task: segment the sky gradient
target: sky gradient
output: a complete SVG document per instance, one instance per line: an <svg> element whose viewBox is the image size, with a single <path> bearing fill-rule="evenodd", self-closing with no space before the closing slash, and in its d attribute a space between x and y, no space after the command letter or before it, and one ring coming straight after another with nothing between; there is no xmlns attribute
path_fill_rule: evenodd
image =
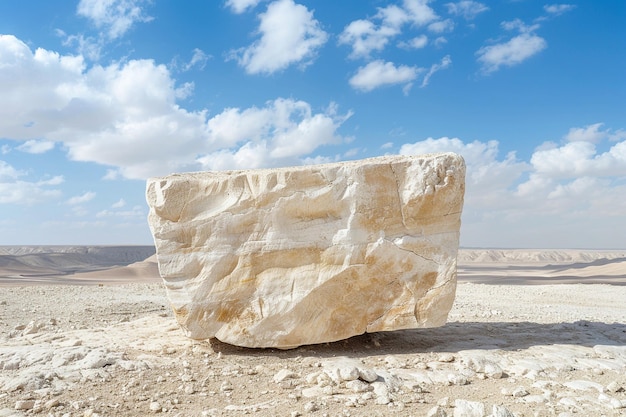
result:
<svg viewBox="0 0 626 417"><path fill-rule="evenodd" d="M34 1L0 2L0 245L74 244L152 244L144 195L145 178L185 171L261 168L350 160L383 155L453 151L463 155L467 164L467 186L460 243L464 247L626 249L626 19L626 2L619 0L548 3L530 0L491 1L365 0L220 0L88 0L57 2Z"/></svg>

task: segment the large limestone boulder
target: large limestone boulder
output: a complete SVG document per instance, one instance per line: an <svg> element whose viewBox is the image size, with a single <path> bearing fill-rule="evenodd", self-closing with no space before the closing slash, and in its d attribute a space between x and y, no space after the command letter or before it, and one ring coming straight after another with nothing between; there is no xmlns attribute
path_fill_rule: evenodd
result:
<svg viewBox="0 0 626 417"><path fill-rule="evenodd" d="M444 324L454 299L456 284L456 262L464 188L465 166L462 158L455 153L417 156L390 156L351 162L277 169L176 174L147 180L147 200L150 206L149 221L156 245L158 262L176 318L188 336L194 339L215 338L238 346L290 348L302 345L334 341L369 332L440 326Z"/></svg>

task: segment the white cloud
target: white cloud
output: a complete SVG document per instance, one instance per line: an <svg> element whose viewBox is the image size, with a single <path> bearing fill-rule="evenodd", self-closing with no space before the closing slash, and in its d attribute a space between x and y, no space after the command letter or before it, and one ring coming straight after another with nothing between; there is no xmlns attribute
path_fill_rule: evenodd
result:
<svg viewBox="0 0 626 417"><path fill-rule="evenodd" d="M95 199L96 193L94 192L88 191L90 192L86 192L81 195L76 196L69 198L66 202L66 204L71 205L76 205L84 203L93 200L94 197Z"/></svg>
<svg viewBox="0 0 626 417"><path fill-rule="evenodd" d="M400 33L399 29L394 26L384 26L377 27L372 21L360 19L362 20L355 20L345 27L339 38L339 43L351 45L352 50L350 58L369 57L373 51L380 51L384 49L388 43L390 38Z"/></svg>
<svg viewBox="0 0 626 417"><path fill-rule="evenodd" d="M339 115L334 107L315 113L308 103L291 99L279 99L269 102L263 108L227 109L209 119L205 110L187 111L176 102L192 92L189 85L177 86L166 65L158 65L150 60L135 60L103 66L95 65L87 70L81 57L65 56L42 49L32 52L28 46L13 36L0 36L0 52L4 64L0 70L0 137L19 141L38 140L59 142L73 160L94 162L109 167L105 178L145 178L180 171L197 170L208 165L202 157L215 156L221 151L232 156L241 155L248 149L266 147L266 153L251 159L255 166L274 166L281 163L298 163L319 146L344 141L336 131L350 114ZM246 168L246 159L242 158L235 165Z"/></svg>
<svg viewBox="0 0 626 417"><path fill-rule="evenodd" d="M125 206L126 204L126 202L123 198L112 204L111 208L121 208Z"/></svg>
<svg viewBox="0 0 626 417"><path fill-rule="evenodd" d="M141 206L135 206L128 210L102 210L96 213L96 218L116 217L121 218L145 218L146 214L145 209Z"/></svg>
<svg viewBox="0 0 626 417"><path fill-rule="evenodd" d="M424 70L421 68L401 65L396 67L392 62L385 62L381 60L377 60L367 64L366 66L359 68L357 72L349 81L350 85L355 89L367 92L383 86L399 84L410 85L417 77L419 73Z"/></svg>
<svg viewBox="0 0 626 417"><path fill-rule="evenodd" d="M409 21L414 25L419 27L427 24L437 19L438 17L434 11L428 4L431 0L403 0L403 7L407 12L409 16Z"/></svg>
<svg viewBox="0 0 626 417"><path fill-rule="evenodd" d="M511 21L505 21L501 23L502 27L507 30L517 30L521 33L530 33L540 28L540 24L536 24L528 26L521 19L515 19Z"/></svg>
<svg viewBox="0 0 626 417"><path fill-rule="evenodd" d="M421 35L410 39L406 41L399 42L398 46L402 48L409 49L420 49L425 47L428 43L428 37L425 35Z"/></svg>
<svg viewBox="0 0 626 417"><path fill-rule="evenodd" d="M420 27L439 19L433 10L428 5L429 0L403 0L402 7L395 5L390 5L383 8L379 8L377 14L370 19L360 19L353 21L346 26L339 37L339 44L351 45L352 51L349 58L368 58L372 52L383 50L392 38L402 33L402 27L407 24L411 24L416 27ZM450 22L437 24L434 29L443 29ZM408 42L405 46L411 46ZM420 46L412 46L416 48Z"/></svg>
<svg viewBox="0 0 626 417"><path fill-rule="evenodd" d="M254 168L301 163L304 156L311 153L321 146L341 143L346 141L335 132L339 127L352 114L338 115L334 106L330 106L326 112L314 114L308 103L289 99L278 99L267 103L264 108L253 107L242 111L236 108L224 110L221 114L215 116L208 122L210 143L219 144L219 149L197 159L204 169L235 169Z"/></svg>
<svg viewBox="0 0 626 417"><path fill-rule="evenodd" d="M440 47L447 43L448 42L446 38L442 36L438 36L433 42L436 47Z"/></svg>
<svg viewBox="0 0 626 417"><path fill-rule="evenodd" d="M61 195L61 191L57 189L48 187L59 185L63 182L63 177L59 176L54 177L37 181L27 181L19 179L26 176L26 172L18 170L4 161L0 160L0 204L21 204L30 205L57 198Z"/></svg>
<svg viewBox="0 0 626 417"><path fill-rule="evenodd" d="M446 6L450 14L457 16L461 16L467 20L472 20L479 14L489 10L487 6L481 3L474 1L469 0L465 0L454 3L447 3Z"/></svg>
<svg viewBox="0 0 626 417"><path fill-rule="evenodd" d="M116 39L122 36L137 22L148 22L153 18L145 14L142 5L147 0L80 0L77 9L77 14L91 20L97 28L105 30L109 39Z"/></svg>
<svg viewBox="0 0 626 417"><path fill-rule="evenodd" d="M31 140L28 140L21 145L16 148L23 152L34 154L41 154L51 150L55 147L55 143L51 141Z"/></svg>
<svg viewBox="0 0 626 417"><path fill-rule="evenodd" d="M260 0L227 0L225 4L227 8L230 8L233 13L240 14L245 12L250 9L254 8L258 4L260 3Z"/></svg>
<svg viewBox="0 0 626 417"><path fill-rule="evenodd" d="M13 180L25 174L24 172L16 170L16 169L4 161L0 160L0 181Z"/></svg>
<svg viewBox="0 0 626 417"><path fill-rule="evenodd" d="M210 56L200 49L196 48L193 51L193 55L190 61L183 66L183 71L188 71L195 67L201 70L206 66L206 64L210 57Z"/></svg>
<svg viewBox="0 0 626 417"><path fill-rule="evenodd" d="M63 38L62 45L69 47L75 47L77 52L81 55L84 56L93 61L97 61L100 59L105 42L103 37L96 38L91 36L86 36L82 34L74 35L68 35L60 29L56 29L57 35Z"/></svg>
<svg viewBox="0 0 626 417"><path fill-rule="evenodd" d="M424 77L421 86L422 88L428 85L430 79L433 74L439 71L448 67L452 63L451 59L449 55L448 55L443 58L439 64L433 64L427 73Z"/></svg>
<svg viewBox="0 0 626 417"><path fill-rule="evenodd" d="M440 33L449 32L453 30L454 28L454 23L451 19L447 19L445 20L437 21L432 23L428 25L428 30L434 33Z"/></svg>
<svg viewBox="0 0 626 417"><path fill-rule="evenodd" d="M609 134L609 132L600 130L603 125L602 123L596 123L585 127L571 128L568 133L565 137L566 140L571 142L578 141L583 141L587 142L596 143L606 138Z"/></svg>
<svg viewBox="0 0 626 417"><path fill-rule="evenodd" d="M269 5L265 13L260 14L259 39L250 46L232 52L232 55L249 74L269 74L282 70L295 63L305 66L311 63L320 47L327 41L328 35L322 30L318 21L313 18L313 12L308 10L305 6L296 4L291 0L276 0Z"/></svg>
<svg viewBox="0 0 626 417"><path fill-rule="evenodd" d="M626 176L626 141L618 142L607 151L599 154L596 147L592 142L580 141L575 141L556 148L536 151L531 158L531 163L537 173L549 178L574 178L585 176L605 177L610 176Z"/></svg>
<svg viewBox="0 0 626 417"><path fill-rule="evenodd" d="M506 42L483 47L477 51L478 61L482 64L484 73L490 73L496 71L503 66L515 66L535 55L547 47L547 42L542 38L534 34L526 33L522 33Z"/></svg>
<svg viewBox="0 0 626 417"><path fill-rule="evenodd" d="M571 4L553 4L549 5L544 5L544 9L547 13L555 15L560 15L566 12L573 10L576 6Z"/></svg>

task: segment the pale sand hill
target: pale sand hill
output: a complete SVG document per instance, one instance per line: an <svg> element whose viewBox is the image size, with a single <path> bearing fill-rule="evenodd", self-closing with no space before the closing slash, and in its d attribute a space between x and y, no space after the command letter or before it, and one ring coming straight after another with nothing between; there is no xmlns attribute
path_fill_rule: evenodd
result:
<svg viewBox="0 0 626 417"><path fill-rule="evenodd" d="M422 416L626 416L626 251L462 250L459 255L459 281L457 297L447 325L441 328L369 334L334 343L303 347L288 351L241 349L213 341L192 341L185 338L175 323L152 254L139 249L60 249L0 249L0 416L143 416L150 415L189 416ZM377 381L352 380L353 370L372 373ZM91 255L100 262L96 267L88 267ZM25 277L24 271L39 271L38 277ZM67 285L63 284L122 284L126 285ZM573 284L545 285L563 282L577 282ZM156 281L153 285L135 282Z"/></svg>
<svg viewBox="0 0 626 417"><path fill-rule="evenodd" d="M156 263L155 250L154 246L29 246L25 247L9 246L0 246L0 286L5 285L54 284L75 284L129 282L135 281L142 282L159 282L158 269Z"/></svg>

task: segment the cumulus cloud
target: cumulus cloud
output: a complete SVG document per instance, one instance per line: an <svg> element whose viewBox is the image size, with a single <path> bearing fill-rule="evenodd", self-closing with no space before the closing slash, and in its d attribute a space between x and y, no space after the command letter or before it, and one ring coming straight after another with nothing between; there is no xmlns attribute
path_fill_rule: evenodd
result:
<svg viewBox="0 0 626 417"><path fill-rule="evenodd" d="M544 10L548 13L554 15L560 15L566 12L573 10L576 6L571 4L552 4L548 5L544 5Z"/></svg>
<svg viewBox="0 0 626 417"><path fill-rule="evenodd" d="M230 8L233 13L240 14L245 12L250 9L253 9L261 0L227 0L225 4L227 8Z"/></svg>
<svg viewBox="0 0 626 417"><path fill-rule="evenodd" d="M231 52L231 56L250 74L269 74L282 70L295 63L305 66L312 62L319 48L326 43L328 36L321 28L320 24L313 16L313 12L308 10L305 6L296 4L291 0L276 0L269 5L265 13L259 14L260 24L258 30L260 38L248 47Z"/></svg>
<svg viewBox="0 0 626 417"><path fill-rule="evenodd" d="M511 67L519 64L540 52L547 47L547 42L542 38L534 34L522 33L506 42L487 46L480 48L476 53L485 73L495 72L503 66Z"/></svg>
<svg viewBox="0 0 626 417"><path fill-rule="evenodd" d="M339 127L352 113L340 115L336 112L336 107L332 105L323 113L314 114L308 103L289 99L278 99L267 103L263 108L254 107L243 110L236 108L226 109L208 121L209 142L219 145L220 149L198 158L198 162L202 165L203 169L232 169L255 168L300 163L303 156L311 153L321 146L341 143L346 140L335 132Z"/></svg>
<svg viewBox="0 0 626 417"><path fill-rule="evenodd" d="M552 178L575 178L585 176L603 177L608 176L626 176L626 141L618 142L605 152L598 153L596 146L592 142L582 141L568 142L562 146L549 149L543 149L535 152L531 159L531 163L536 173Z"/></svg>
<svg viewBox="0 0 626 417"><path fill-rule="evenodd" d="M26 172L16 169L5 161L0 160L0 204L19 204L30 205L57 198L61 196L61 190L52 187L62 184L64 180L62 176L58 176L42 179L35 181L28 181L21 178L28 176Z"/></svg>
<svg viewBox="0 0 626 417"><path fill-rule="evenodd" d="M81 57L65 56L39 48L33 53L27 45L13 36L0 36L0 52L4 63L0 72L0 137L21 141L40 140L61 143L71 159L98 163L109 167L106 178L144 178L179 171L196 170L213 165L207 161L213 156L224 154L225 161L231 158L231 167L273 166L282 162L297 163L320 146L345 140L336 131L350 114L338 114L335 105L316 113L308 103L292 99L279 99L266 103L264 107L245 109L227 109L210 118L205 110L187 111L176 102L191 93L191 85L178 86L165 65L160 65L151 60L132 60L104 66L95 65L87 70ZM242 155L251 149L263 151L248 158Z"/></svg>
<svg viewBox="0 0 626 417"><path fill-rule="evenodd" d="M344 28L343 32L339 35L339 44L347 44L352 47L351 58L368 57L374 51L378 51L383 50L388 43L390 38L400 33L397 27L389 25L376 26L372 21L360 19L352 22Z"/></svg>
<svg viewBox="0 0 626 417"><path fill-rule="evenodd" d="M566 140L571 142L580 141L595 143L597 143L605 138L609 135L609 132L601 130L603 123L596 123L583 127L571 128L565 137Z"/></svg>
<svg viewBox="0 0 626 417"><path fill-rule="evenodd" d="M447 3L446 6L450 14L457 16L461 16L467 20L472 20L479 14L489 10L487 6L479 2L468 0L464 0L454 3Z"/></svg>
<svg viewBox="0 0 626 417"><path fill-rule="evenodd" d="M416 78L423 69L418 67L401 65L397 66L391 62L386 62L382 60L376 60L358 69L357 73L349 80L350 85L355 89L367 92L383 86L399 84L410 85Z"/></svg>
<svg viewBox="0 0 626 417"><path fill-rule="evenodd" d="M419 27L427 24L437 19L438 17L434 10L429 6L430 0L403 0L403 7L406 11L408 15L408 19L410 23Z"/></svg>
<svg viewBox="0 0 626 417"><path fill-rule="evenodd" d="M464 156L467 167L466 187L463 228L471 240L462 240L462 244L472 246L490 245L507 247L513 235L516 242L533 247L543 247L563 244L563 233L571 233L575 237L576 232L587 225L595 230L587 230L585 235L590 240L579 245L596 245L600 242L610 245L607 232L614 236L623 236L620 230L626 231L626 201L623 197L626 187L623 180L626 176L626 140L615 143L606 151L599 151L595 144L589 141L579 141L567 142L560 146L548 142L534 151L528 162L519 160L514 152L500 156L497 141L481 141L465 142L457 138L442 137L436 139L432 138L402 145L399 154L419 154L452 151ZM612 244L619 246L619 237ZM508 230L504 235L498 230ZM608 140L607 134L602 140Z"/></svg>
<svg viewBox="0 0 626 417"><path fill-rule="evenodd" d="M503 66L511 67L520 64L543 50L547 47L547 43L545 39L533 33L539 28L539 24L527 25L519 19L513 19L515 20L502 22L501 25L505 30L516 30L520 34L505 42L494 44L480 48L476 53L478 61L482 64L482 71L487 74L497 71Z"/></svg>
<svg viewBox="0 0 626 417"><path fill-rule="evenodd" d="M32 140L28 140L21 145L16 148L19 150L27 153L36 154L41 154L49 151L53 149L55 145L53 141Z"/></svg>
<svg viewBox="0 0 626 417"><path fill-rule="evenodd" d="M68 47L74 47L79 54L93 61L97 61L101 58L102 50L106 43L104 37L85 36L84 34L70 35L59 29L57 29L56 34L63 39L62 44Z"/></svg>
<svg viewBox="0 0 626 417"><path fill-rule="evenodd" d="M442 20L434 22L428 25L428 30L434 33L440 33L449 32L453 30L454 28L454 22L450 19L445 19L447 20Z"/></svg>
<svg viewBox="0 0 626 417"><path fill-rule="evenodd" d="M122 36L137 22L148 22L153 18L145 14L142 6L147 0L80 0L77 9L77 14L87 18L93 22L97 28L104 30L109 39L116 39Z"/></svg>
<svg viewBox="0 0 626 417"><path fill-rule="evenodd" d="M422 35L412 38L407 41L403 41L398 44L399 47L407 49L420 49L425 47L428 43L428 37L425 35Z"/></svg>
<svg viewBox="0 0 626 417"><path fill-rule="evenodd" d="M339 37L339 43L351 46L352 50L350 58L368 58L372 52L383 50L392 38L402 33L402 27L407 24L411 24L416 27L421 27L437 20L438 16L428 4L429 0L403 0L402 6L390 5L379 9L375 16L370 19L360 19L350 22L344 29ZM444 30L449 26L449 22L443 22L433 25L434 30Z"/></svg>
<svg viewBox="0 0 626 417"><path fill-rule="evenodd" d="M69 198L66 202L66 204L71 205L76 205L85 203L94 199L97 193L93 192L89 191L90 192L86 192L81 195L76 196Z"/></svg>

